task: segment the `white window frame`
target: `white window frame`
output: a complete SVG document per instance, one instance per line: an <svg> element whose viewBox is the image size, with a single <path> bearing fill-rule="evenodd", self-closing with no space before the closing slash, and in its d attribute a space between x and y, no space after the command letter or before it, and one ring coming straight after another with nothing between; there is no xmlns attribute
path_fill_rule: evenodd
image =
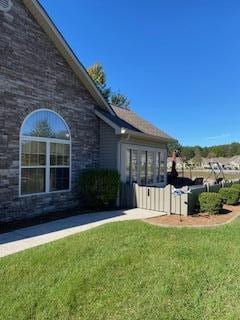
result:
<svg viewBox="0 0 240 320"><path fill-rule="evenodd" d="M156 177L155 175L156 182L161 184L166 182L167 180L167 149L166 152L162 153L162 151L156 151L155 154L155 173ZM159 170L159 178L164 175L164 182L157 182L157 178L158 174L157 169ZM164 173L162 176L161 172L161 166L162 160L164 163ZM157 165L157 155L160 154L160 158L158 159L159 161L159 167L157 167L158 163ZM163 158L162 156L163 153Z"/></svg>
<svg viewBox="0 0 240 320"><path fill-rule="evenodd" d="M71 133L69 128L66 122L62 116L56 112L52 110L43 108L45 109L38 109L32 112L25 118L23 122L20 130L19 149L19 197L37 196L42 195L58 193L69 192L71 191L72 166L72 148ZM68 131L69 135L69 140L55 139L56 138L35 137L22 135L22 131L27 121L33 114L42 111L47 111L53 113L62 120L66 127ZM46 165L42 166L22 166L22 141L27 141L42 142L46 143ZM27 169L31 168L35 169L39 169L44 168L45 170L45 192L34 193L26 194L22 194L21 190L22 180L22 176L21 171L26 168ZM64 190L50 191L50 168L69 168L69 188ZM51 143L61 144L65 144L69 145L69 165L67 166L61 165L51 166L50 161L50 147Z"/></svg>
<svg viewBox="0 0 240 320"><path fill-rule="evenodd" d="M121 155L122 160L121 171L121 175L122 181L126 183L126 155L126 151L129 149L138 151L138 184L140 184L140 163L141 151L154 152L154 177L153 175L154 180L152 184L148 184L146 179L146 186L157 186L162 187L166 186L167 182L167 149L155 147L151 147L142 145L130 144L122 144L122 157ZM164 161L165 165L164 180L165 181L157 183L156 178L157 178L156 173L156 155L159 151L160 152L162 156L160 161ZM147 180L147 175L146 178Z"/></svg>

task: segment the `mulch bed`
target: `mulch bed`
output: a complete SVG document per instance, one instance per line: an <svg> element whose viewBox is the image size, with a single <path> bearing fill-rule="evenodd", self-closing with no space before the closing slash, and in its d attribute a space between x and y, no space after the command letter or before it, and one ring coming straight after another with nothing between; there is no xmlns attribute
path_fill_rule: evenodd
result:
<svg viewBox="0 0 240 320"><path fill-rule="evenodd" d="M206 214L198 213L200 214L193 214L186 217L180 216L179 215L161 216L147 219L143 220L148 223L161 226L180 227L205 227L219 225L227 223L231 221L238 216L240 216L240 205L234 206L225 205L224 208L220 214L211 216Z"/></svg>

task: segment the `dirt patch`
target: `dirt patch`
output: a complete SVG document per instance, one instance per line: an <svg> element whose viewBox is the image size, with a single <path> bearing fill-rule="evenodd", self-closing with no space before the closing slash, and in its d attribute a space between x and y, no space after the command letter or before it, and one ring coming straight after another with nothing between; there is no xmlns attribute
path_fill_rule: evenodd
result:
<svg viewBox="0 0 240 320"><path fill-rule="evenodd" d="M143 221L153 224L161 226L184 227L205 227L219 225L224 224L230 222L238 216L240 216L240 205L232 206L226 205L220 214L211 216L206 214L195 214L184 217L178 215L162 216L146 219Z"/></svg>

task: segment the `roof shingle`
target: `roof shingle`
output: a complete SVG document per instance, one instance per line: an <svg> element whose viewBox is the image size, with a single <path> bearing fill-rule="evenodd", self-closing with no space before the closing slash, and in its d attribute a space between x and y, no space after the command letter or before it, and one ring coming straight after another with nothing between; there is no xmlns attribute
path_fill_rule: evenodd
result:
<svg viewBox="0 0 240 320"><path fill-rule="evenodd" d="M130 125L135 131L143 133L161 138L175 140L175 139L170 136L153 125L149 122L139 116L134 112L128 109L125 109L120 107L112 106L112 108L118 118L125 122L128 126ZM128 127L124 126L124 124L121 126L128 129Z"/></svg>

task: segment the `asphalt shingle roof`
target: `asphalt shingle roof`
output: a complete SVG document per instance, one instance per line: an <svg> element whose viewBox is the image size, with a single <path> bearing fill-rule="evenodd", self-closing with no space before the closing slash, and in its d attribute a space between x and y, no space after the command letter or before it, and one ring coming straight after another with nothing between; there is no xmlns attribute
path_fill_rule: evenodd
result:
<svg viewBox="0 0 240 320"><path fill-rule="evenodd" d="M126 109L120 107L112 106L112 108L116 115L119 120L123 121L123 122L121 126L122 127L136 131L161 138L168 139L174 139L166 133L156 127L149 122L139 116L134 112L132 110ZM128 127L130 126L131 128Z"/></svg>
<svg viewBox="0 0 240 320"><path fill-rule="evenodd" d="M102 114L108 119L118 126L119 128L123 128L131 130L138 132L142 132L136 128L116 115L112 115L109 113L99 109L97 110Z"/></svg>

